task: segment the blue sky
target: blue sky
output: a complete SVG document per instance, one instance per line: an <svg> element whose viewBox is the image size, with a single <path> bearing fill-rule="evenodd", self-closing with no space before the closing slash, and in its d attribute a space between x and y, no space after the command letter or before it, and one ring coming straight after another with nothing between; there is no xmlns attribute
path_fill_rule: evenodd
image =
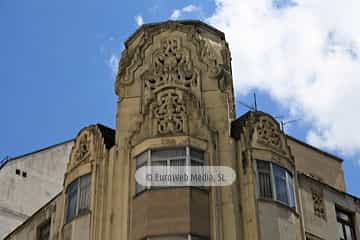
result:
<svg viewBox="0 0 360 240"><path fill-rule="evenodd" d="M124 41L137 29L138 24L171 19L202 19L226 32L233 55L234 78L238 101L251 103L252 91L256 91L260 110L291 119L302 119L286 128L288 132L298 138L316 145L345 159L344 165L348 191L360 196L359 152L360 146L360 129L345 130L360 118L347 110L344 103L355 110L357 100L351 90L360 89L355 80L360 76L358 71L359 31L349 27L347 16L353 13L339 10L338 18L344 20L344 26L330 21L326 11L340 7L331 4L325 9L308 0L297 1L281 0L273 1L267 0L251 1L245 0L240 4L234 0L171 1L159 0L130 1L108 0L100 1L82 0L72 1L36 0L32 1L16 0L0 0L0 22L1 36L0 40L1 112L0 124L3 137L0 141L0 158L18 155L73 138L82 127L95 123L101 123L115 128L116 97L114 91L114 67L121 52ZM247 110L238 104L236 113L241 114Z"/></svg>

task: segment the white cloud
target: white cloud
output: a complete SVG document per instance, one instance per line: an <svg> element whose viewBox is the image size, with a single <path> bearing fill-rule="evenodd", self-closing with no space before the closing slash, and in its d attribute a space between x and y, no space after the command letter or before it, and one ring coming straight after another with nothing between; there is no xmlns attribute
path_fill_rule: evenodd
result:
<svg viewBox="0 0 360 240"><path fill-rule="evenodd" d="M356 24L360 22L360 0L327 0L292 0L215 0L216 6L215 13L206 21L225 32L232 53L235 88L237 94L246 94L252 87L267 91L277 101L289 109L294 116L300 116L312 125L307 135L307 140L312 144L334 150L340 150L347 154L360 153L360 102L358 96L360 92L360 27ZM278 8L273 7L277 4Z"/></svg>
<svg viewBox="0 0 360 240"><path fill-rule="evenodd" d="M201 9L197 6L190 4L191 5L186 6L181 10L184 12L192 12L200 10Z"/></svg>
<svg viewBox="0 0 360 240"><path fill-rule="evenodd" d="M182 11L178 9L175 9L172 14L171 13L170 19L176 20L177 19L182 15Z"/></svg>
<svg viewBox="0 0 360 240"><path fill-rule="evenodd" d="M180 18L183 14L184 13L189 13L199 11L200 9L199 7L192 4L186 6L181 9L175 9L172 13L170 17L170 19L175 20Z"/></svg>
<svg viewBox="0 0 360 240"><path fill-rule="evenodd" d="M112 54L109 59L108 58L107 64L111 71L112 75L112 76L116 76L118 70L119 58L114 54Z"/></svg>
<svg viewBox="0 0 360 240"><path fill-rule="evenodd" d="M137 15L136 17L135 15L135 21L138 27L144 24L144 21L142 16L141 15Z"/></svg>

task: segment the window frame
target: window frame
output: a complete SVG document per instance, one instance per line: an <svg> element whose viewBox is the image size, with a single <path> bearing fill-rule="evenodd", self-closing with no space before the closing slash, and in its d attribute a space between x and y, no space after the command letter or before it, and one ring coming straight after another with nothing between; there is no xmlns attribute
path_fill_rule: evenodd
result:
<svg viewBox="0 0 360 240"><path fill-rule="evenodd" d="M167 162L166 166L169 167L171 166L171 161L173 161L185 159L185 163L184 167L187 167L192 166L191 163L192 161L199 162L203 162L202 166L204 166L208 165L206 151L200 149L189 145L184 146L164 147L148 149L138 154L134 157L135 161L135 171L140 168L146 165L146 166L151 167L153 162L152 153L157 151L170 150L184 149L185 151L185 156L167 157L163 159L156 159L154 162L165 161ZM150 185L146 186L143 186L135 181L135 195L137 195L141 193L151 189L166 188L166 186L162 187L151 187ZM146 153L147 153L147 158L144 163L138 165L137 162L138 157ZM197 151L202 153L203 155L203 160L200 159L191 155L191 150ZM201 189L204 187L200 187Z"/></svg>
<svg viewBox="0 0 360 240"><path fill-rule="evenodd" d="M344 233L344 238L339 239L342 240L356 240L356 234L355 230L354 217L352 213L341 208L337 206L335 207L336 219L336 220L338 227L340 223L342 230L343 235ZM351 232L351 239L349 239L347 238L347 234L345 226L349 227ZM344 218L339 217L339 214L345 215L348 219L349 220L342 219Z"/></svg>
<svg viewBox="0 0 360 240"><path fill-rule="evenodd" d="M64 220L65 224L69 223L74 219L80 216L86 215L86 214L90 213L91 205L92 180L92 175L93 174L90 173L80 176L67 185L66 192L66 204ZM75 199L76 197L75 204L75 211L74 216L70 217L69 216L69 191L70 187L74 184L75 186ZM80 202L82 194L82 190L85 190L83 189L87 189L88 200L86 202L87 207L84 207L86 208L80 206ZM88 183L84 186L86 186L86 188L82 188L82 180L87 179L88 177Z"/></svg>
<svg viewBox="0 0 360 240"><path fill-rule="evenodd" d="M258 198L263 199L268 199L277 202L286 206L292 209L296 210L297 206L296 200L295 187L294 174L293 174L288 170L280 165L274 163L270 161L262 160L258 159L254 162L256 162L256 173L257 183L256 185ZM260 183L259 169L258 164L260 161L265 164L268 164L270 169L270 185L271 187L272 197L270 198L266 196L262 196L260 189L261 188ZM278 199L278 191L276 183L276 177L274 173L274 167L276 167L285 172L285 182L286 194L287 202L281 201L283 200ZM292 188L290 190L290 180L291 182L291 186Z"/></svg>

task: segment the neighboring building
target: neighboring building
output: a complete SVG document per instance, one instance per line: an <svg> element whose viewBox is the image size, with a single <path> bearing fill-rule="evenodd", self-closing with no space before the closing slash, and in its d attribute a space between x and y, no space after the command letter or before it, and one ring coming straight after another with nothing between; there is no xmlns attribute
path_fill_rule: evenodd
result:
<svg viewBox="0 0 360 240"><path fill-rule="evenodd" d="M4 239L29 240L53 239L58 240L231 240L314 240L360 239L360 199L346 193L342 160L284 134L278 123L272 116L259 111L249 112L236 119L230 53L223 33L199 21L170 21L162 23L144 25L126 41L114 90L119 97L115 131L99 124L83 128L77 136L69 158L64 179L63 191ZM135 183L135 170L146 165L179 166L191 165L202 165L229 166L235 170L238 179L230 186L220 187L145 187Z"/></svg>
<svg viewBox="0 0 360 240"><path fill-rule="evenodd" d="M10 159L0 165L0 240L11 232L14 228L23 222L36 211L50 200L62 190L66 164L69 157L70 151L73 144L72 140L55 145L30 153Z"/></svg>

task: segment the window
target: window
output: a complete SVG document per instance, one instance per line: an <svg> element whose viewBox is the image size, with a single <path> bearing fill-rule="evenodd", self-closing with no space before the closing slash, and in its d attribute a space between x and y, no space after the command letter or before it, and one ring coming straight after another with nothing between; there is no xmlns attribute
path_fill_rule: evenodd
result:
<svg viewBox="0 0 360 240"><path fill-rule="evenodd" d="M264 197L265 198L273 198L272 186L271 179L271 165L266 162L262 161L258 161L257 164L258 170L259 186L260 196Z"/></svg>
<svg viewBox="0 0 360 240"><path fill-rule="evenodd" d="M91 176L92 175L89 174L82 176L74 181L70 184L69 185L66 192L67 198L66 219L66 223L70 222L71 220L77 216L88 212L90 208L90 200L91 180Z"/></svg>
<svg viewBox="0 0 360 240"><path fill-rule="evenodd" d="M354 229L354 227L352 217L350 214L338 209L336 209L337 222L338 228L338 239L341 240L355 240Z"/></svg>
<svg viewBox="0 0 360 240"><path fill-rule="evenodd" d="M182 235L168 236L164 236L154 237L146 238L146 240L205 240L206 238L195 236L189 234L187 235Z"/></svg>
<svg viewBox="0 0 360 240"><path fill-rule="evenodd" d="M50 238L50 220L47 220L44 224L40 225L38 229L37 239L40 240L49 240Z"/></svg>
<svg viewBox="0 0 360 240"><path fill-rule="evenodd" d="M154 150L149 150L144 152L136 157L136 170L144 166L169 166L173 167L180 166L205 166L204 152L199 150L188 147L181 147L179 148L160 149ZM139 185L141 184L136 183L136 193L146 190L147 186ZM171 168L174 169L176 172L176 168Z"/></svg>
<svg viewBox="0 0 360 240"><path fill-rule="evenodd" d="M262 198L273 199L283 203L295 209L294 183L291 173L284 168L270 162L258 160L256 164L257 164L258 186L259 192L259 196Z"/></svg>

